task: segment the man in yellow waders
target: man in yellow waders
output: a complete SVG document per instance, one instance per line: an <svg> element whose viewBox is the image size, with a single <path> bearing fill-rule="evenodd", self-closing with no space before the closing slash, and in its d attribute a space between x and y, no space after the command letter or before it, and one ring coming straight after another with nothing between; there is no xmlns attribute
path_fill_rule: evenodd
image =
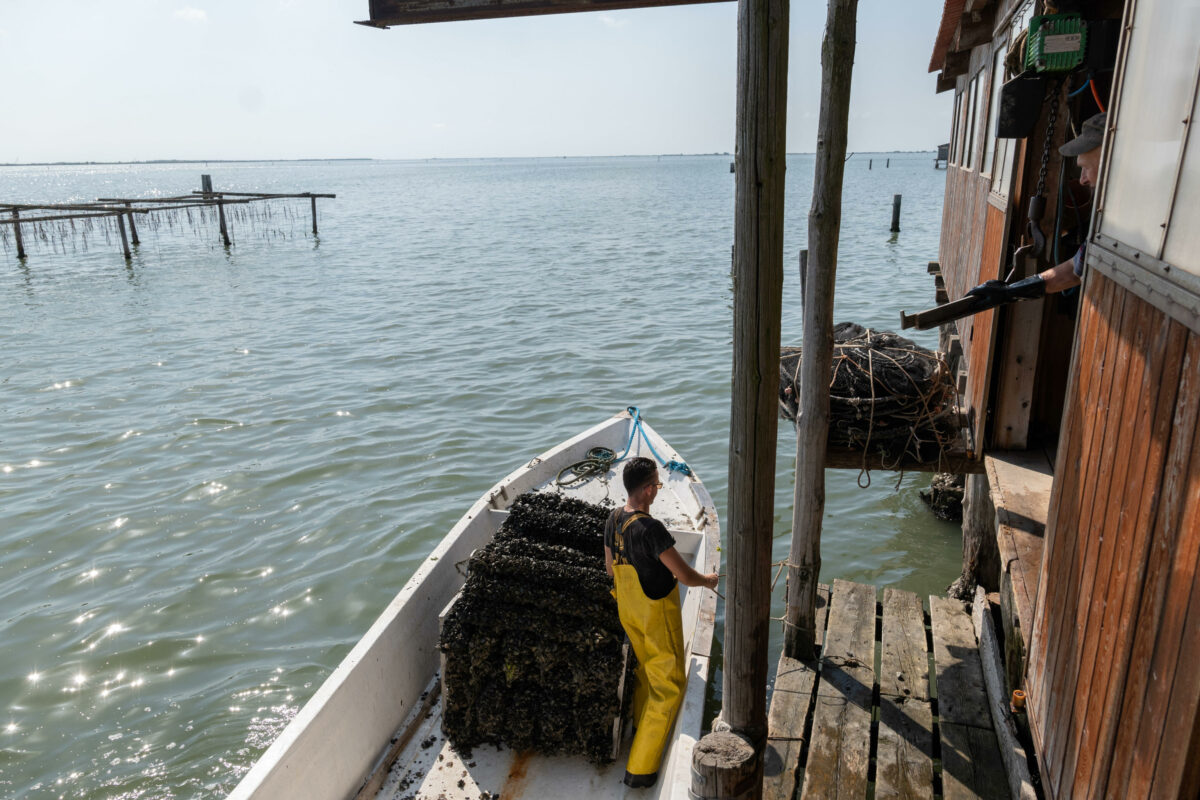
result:
<svg viewBox="0 0 1200 800"><path fill-rule="evenodd" d="M662 754L671 734L677 712L682 703L686 682L680 599L677 581L687 586L717 587L718 574L700 574L686 563L675 548L675 541L662 524L649 515L650 506L662 486L654 460L636 456L624 466L623 481L629 499L624 506L613 511L605 525L605 555L607 572L613 577L620 620L638 659L637 682L633 703L636 730L623 782L632 788L652 787L656 781Z"/></svg>

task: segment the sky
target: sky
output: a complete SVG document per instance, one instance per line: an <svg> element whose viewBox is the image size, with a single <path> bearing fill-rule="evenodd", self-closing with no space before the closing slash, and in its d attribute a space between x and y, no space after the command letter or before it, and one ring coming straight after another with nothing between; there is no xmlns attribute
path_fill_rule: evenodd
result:
<svg viewBox="0 0 1200 800"><path fill-rule="evenodd" d="M368 0L0 0L0 70L7 90L0 106L0 162L91 161L173 159L518 157L730 152L734 149L736 82L736 6L734 2L395 27L387 31L351 24L368 16ZM935 76L926 72L944 0L860 0L848 143L849 151L929 150L947 139L953 93L935 94ZM791 1L787 151L812 152L815 145L825 1Z"/></svg>

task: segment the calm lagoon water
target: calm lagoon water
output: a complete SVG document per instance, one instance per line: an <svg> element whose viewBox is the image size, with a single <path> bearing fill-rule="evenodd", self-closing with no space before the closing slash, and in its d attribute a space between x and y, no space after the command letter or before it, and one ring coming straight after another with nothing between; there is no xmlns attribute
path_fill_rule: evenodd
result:
<svg viewBox="0 0 1200 800"><path fill-rule="evenodd" d="M185 195L209 172L220 190L336 192L337 200L320 202L320 238L310 233L307 203L276 205L271 219L233 220L234 247L220 247L212 224L142 225L143 242L128 265L105 234L31 243L28 261L18 262L10 240L0 250L0 622L0 794L39 798L222 797L315 690L467 506L513 466L628 405L635 404L698 471L724 513L729 407L733 185L728 156L406 162L329 162L0 168L0 196L13 202L87 201L103 196ZM899 312L933 304L925 262L936 257L945 172L932 169L932 154L857 154L848 162L836 319L895 329ZM858 489L855 472L830 471L822 580L838 577L938 593L959 573L959 531L929 516L918 496L930 476L874 473L869 489ZM790 156L783 342L800 343L797 255L805 242L813 157ZM786 423L781 428L775 553L787 555L795 437ZM904 194L901 234L888 234L893 193Z"/></svg>

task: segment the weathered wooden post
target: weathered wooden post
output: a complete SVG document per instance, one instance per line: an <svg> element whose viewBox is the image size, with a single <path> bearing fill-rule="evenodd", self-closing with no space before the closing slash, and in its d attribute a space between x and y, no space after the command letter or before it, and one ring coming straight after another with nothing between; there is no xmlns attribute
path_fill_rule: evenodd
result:
<svg viewBox="0 0 1200 800"><path fill-rule="evenodd" d="M217 198L217 205L219 220L219 228L225 246L229 247L231 243L228 232L225 214L223 207L223 199Z"/></svg>
<svg viewBox="0 0 1200 800"><path fill-rule="evenodd" d="M118 213L115 215L120 236L124 258L131 261L131 253L125 227L124 214Z"/></svg>
<svg viewBox="0 0 1200 800"><path fill-rule="evenodd" d="M900 225L899 225L901 206L902 194L895 194L893 200L891 229L891 232L896 233L900 232Z"/></svg>
<svg viewBox="0 0 1200 800"><path fill-rule="evenodd" d="M202 185L201 192L209 194L213 193L211 175L203 174L201 176Z"/></svg>
<svg viewBox="0 0 1200 800"><path fill-rule="evenodd" d="M126 215L128 219L132 244L135 245L140 245L140 242L137 230L132 213ZM125 202L124 204L126 208L132 208L131 202Z"/></svg>
<svg viewBox="0 0 1200 800"><path fill-rule="evenodd" d="M809 258L809 254L807 249L802 249L800 253L799 269L800 273L801 297L801 308L804 309L805 300L807 293L807 286Z"/></svg>
<svg viewBox="0 0 1200 800"><path fill-rule="evenodd" d="M312 219L312 231L314 235L318 235L316 197L312 195L311 199Z"/></svg>
<svg viewBox="0 0 1200 800"><path fill-rule="evenodd" d="M815 622L820 556L820 537L825 497L824 474L829 418L829 382L833 343L833 307L852 68L855 46L857 0L829 0L827 23L822 49L822 86L815 165L814 185L808 236L811 263L804 310L800 393L797 423L797 459L791 547L789 557L784 654L793 659L812 659L815 654Z"/></svg>
<svg viewBox="0 0 1200 800"><path fill-rule="evenodd" d="M716 797L714 790L739 789L739 797L760 799L766 734L766 686L769 641L770 575L778 414L778 388L782 278L789 10L788 0L738 0L738 70L735 191L733 358L729 460L726 637L724 655L722 724L751 744L740 748L707 747L719 733L708 734L693 752L693 793L700 797ZM719 763L697 768L703 752L728 753ZM733 776L731 785L713 776L718 775Z"/></svg>
<svg viewBox="0 0 1200 800"><path fill-rule="evenodd" d="M13 224L17 254L18 259L25 259L26 257L23 241L20 222L18 221ZM14 220L19 220L19 211L13 208L11 215Z"/></svg>

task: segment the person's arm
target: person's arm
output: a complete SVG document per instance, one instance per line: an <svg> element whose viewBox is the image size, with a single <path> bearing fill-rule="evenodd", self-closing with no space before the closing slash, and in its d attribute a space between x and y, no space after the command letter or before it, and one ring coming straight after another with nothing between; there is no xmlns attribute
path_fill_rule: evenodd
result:
<svg viewBox="0 0 1200 800"><path fill-rule="evenodd" d="M606 571L609 577L613 577L614 573L613 566L613 558L611 550L607 545L604 546L605 560L605 565Z"/></svg>
<svg viewBox="0 0 1200 800"><path fill-rule="evenodd" d="M1056 293L1080 285L1081 279L1075 272L1075 260L1071 259L1042 272L1038 275L1044 281L1046 293Z"/></svg>
<svg viewBox="0 0 1200 800"><path fill-rule="evenodd" d="M660 554L659 559L671 572L679 582L689 587L702 586L712 589L716 588L718 584L718 573L704 574L698 572L685 562L675 547L669 547Z"/></svg>

